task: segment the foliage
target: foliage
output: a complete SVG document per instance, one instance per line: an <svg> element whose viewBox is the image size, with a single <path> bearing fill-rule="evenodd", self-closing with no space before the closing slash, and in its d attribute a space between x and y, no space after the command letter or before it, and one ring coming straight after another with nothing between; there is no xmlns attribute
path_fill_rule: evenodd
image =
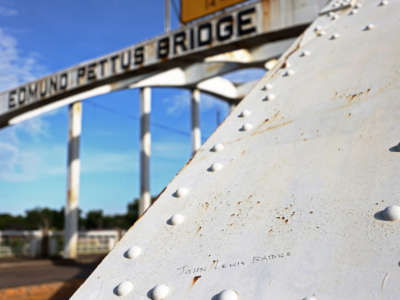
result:
<svg viewBox="0 0 400 300"><path fill-rule="evenodd" d="M64 224L64 208L57 210L46 208L38 208L40 207L25 211L25 215L20 215L14 216L6 213L0 214L0 230L37 230L39 229L44 231L51 230L63 230ZM138 209L138 199L136 198L131 202L127 204L127 212L124 214L104 215L102 210L92 210L87 212L86 216L82 216L81 211L79 211L79 227L81 230L106 229L127 229L139 218ZM152 202L156 199L153 197Z"/></svg>

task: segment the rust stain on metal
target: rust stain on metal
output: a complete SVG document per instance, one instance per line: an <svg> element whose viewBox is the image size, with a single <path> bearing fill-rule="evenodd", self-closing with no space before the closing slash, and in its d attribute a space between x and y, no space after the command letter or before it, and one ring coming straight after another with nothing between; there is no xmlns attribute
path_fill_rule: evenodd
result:
<svg viewBox="0 0 400 300"><path fill-rule="evenodd" d="M263 16L262 17L262 25L264 30L270 27L271 23L271 17L270 19L271 13L271 1L269 0L261 0L262 12Z"/></svg>
<svg viewBox="0 0 400 300"><path fill-rule="evenodd" d="M304 33L300 35L296 43L296 44L291 51L288 52L276 65L272 70L274 72L271 72L271 79L278 75L279 70L286 67L288 59L297 51L301 48L301 44L303 40L304 36Z"/></svg>
<svg viewBox="0 0 400 300"><path fill-rule="evenodd" d="M278 128L283 127L293 122L294 121L291 120L287 121L273 125L269 126L266 128L265 129L256 131L251 134L252 136L260 134L270 130L273 130Z"/></svg>
<svg viewBox="0 0 400 300"><path fill-rule="evenodd" d="M78 199L77 191L69 189L67 191L67 196L68 202L72 204L77 203Z"/></svg>
<svg viewBox="0 0 400 300"><path fill-rule="evenodd" d="M371 88L366 89L368 90L352 93L345 93L335 92L333 99L334 100L338 99L341 100L346 100L346 103L337 107L332 110L335 110L345 108L350 106L355 103L357 103L361 101L366 99L366 96L370 93L371 89ZM350 113L349 118L351 115Z"/></svg>
<svg viewBox="0 0 400 300"><path fill-rule="evenodd" d="M197 275L199 276L195 276L192 281L192 288L196 283L201 277L201 275Z"/></svg>

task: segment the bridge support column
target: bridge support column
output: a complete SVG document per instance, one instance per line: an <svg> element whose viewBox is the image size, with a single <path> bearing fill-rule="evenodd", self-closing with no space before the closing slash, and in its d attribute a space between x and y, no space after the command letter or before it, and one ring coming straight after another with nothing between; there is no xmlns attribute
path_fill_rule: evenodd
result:
<svg viewBox="0 0 400 300"><path fill-rule="evenodd" d="M69 105L69 132L67 165L68 169L67 174L67 196L65 210L64 239L64 258L77 258L78 225L79 218L78 207L79 193L80 171L80 161L79 154L80 140L82 121L82 102L76 102Z"/></svg>
<svg viewBox="0 0 400 300"><path fill-rule="evenodd" d="M150 122L151 102L151 90L148 86L140 89L140 188L139 211L139 215L143 214L146 209L151 205L150 184L150 166L151 144Z"/></svg>
<svg viewBox="0 0 400 300"><path fill-rule="evenodd" d="M200 121L200 117L199 113L200 111L199 107L200 103L200 91L197 89L193 89L191 92L191 127L192 149L192 155L195 154L200 147L201 145L201 138Z"/></svg>

